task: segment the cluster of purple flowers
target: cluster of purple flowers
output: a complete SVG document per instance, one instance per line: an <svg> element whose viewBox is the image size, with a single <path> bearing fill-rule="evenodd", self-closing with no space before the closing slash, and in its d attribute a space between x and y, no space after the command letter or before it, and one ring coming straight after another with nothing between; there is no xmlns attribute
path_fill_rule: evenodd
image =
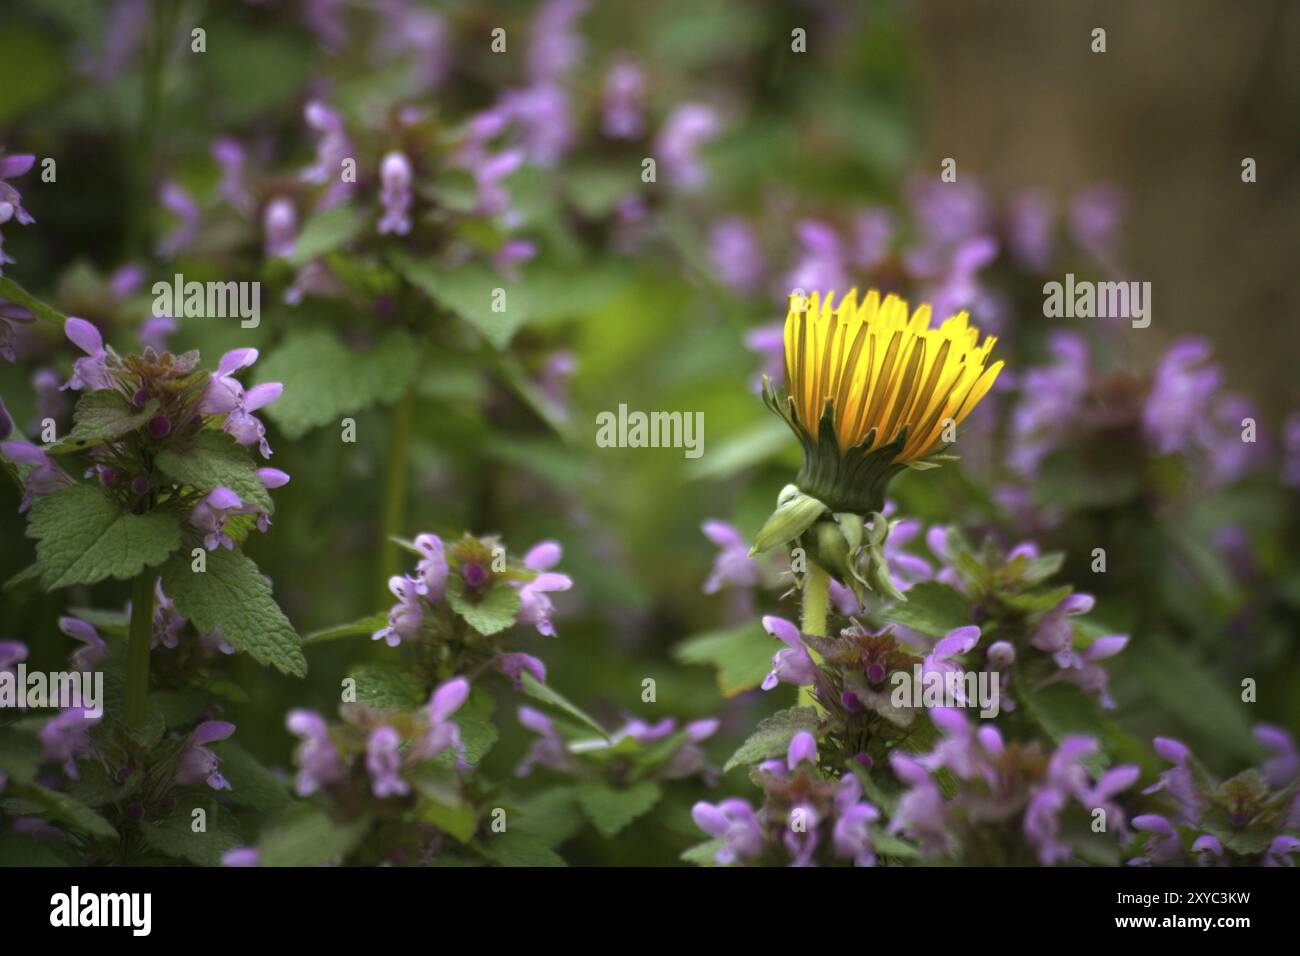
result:
<svg viewBox="0 0 1300 956"><path fill-rule="evenodd" d="M1294 738L1279 726L1260 725L1255 728L1255 737L1271 754L1260 766L1223 782L1215 779L1197 762L1187 745L1171 738L1157 738L1152 742L1157 755L1172 765L1143 794L1160 794L1172 808L1165 813L1146 813L1133 818L1133 827L1145 835L1142 853L1128 861L1130 865L1186 865L1192 856L1200 866L1221 866L1259 863L1266 866L1295 866L1293 855L1300 851L1300 793L1295 792L1300 773L1300 756Z"/></svg>
<svg viewBox="0 0 1300 956"><path fill-rule="evenodd" d="M697 826L719 843L713 859L720 865L775 865L809 866L847 860L858 866L873 866L876 862L871 825L881 818L877 807L863 799L859 777L849 773L837 781L824 778L817 768L817 743L811 733L801 732L792 737L785 760L773 759L760 764L756 776L765 793L764 805L757 811L746 801L735 797L715 803L697 802L691 812Z"/></svg>
<svg viewBox="0 0 1300 956"><path fill-rule="evenodd" d="M295 780L295 792L303 798L321 791L328 792L344 784L353 766L364 768L369 791L377 800L411 793L410 783L403 775L403 770L420 762L433 759L449 749L455 753L458 765L464 767L464 750L458 726L451 716L462 707L470 693L470 684L464 677L457 677L442 684L433 691L421 721L412 727L404 714L400 720L382 713L363 712L352 716L360 730L360 735L345 729L332 730L324 718L314 711L299 709L291 710L286 718L286 728L300 740L294 758L298 770Z"/></svg>

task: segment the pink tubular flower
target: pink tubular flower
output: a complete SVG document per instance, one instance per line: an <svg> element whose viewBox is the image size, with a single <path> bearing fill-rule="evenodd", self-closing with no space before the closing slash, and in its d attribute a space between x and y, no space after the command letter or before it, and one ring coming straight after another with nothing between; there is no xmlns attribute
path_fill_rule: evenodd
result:
<svg viewBox="0 0 1300 956"><path fill-rule="evenodd" d="M389 589L398 600L389 610L387 625L371 634L373 640L383 639L391 647L396 647L404 641L410 642L418 639L423 618L423 609L418 591L418 582L408 577L394 576L389 579Z"/></svg>
<svg viewBox="0 0 1300 956"><path fill-rule="evenodd" d="M415 592L433 605L441 599L449 570L445 555L444 543L438 536L430 533L425 533L417 536L414 542L416 548L423 555L417 564L417 575L415 579Z"/></svg>
<svg viewBox="0 0 1300 956"><path fill-rule="evenodd" d="M799 685L809 685L813 683L816 672L816 666L803 643L799 630L795 625L785 619L769 615L762 618L763 628L788 646L777 652L772 659L772 669L762 682L762 689L771 690L781 682Z"/></svg>
<svg viewBox="0 0 1300 956"><path fill-rule="evenodd" d="M209 380L199 406L199 411L205 414L226 414L222 428L240 444L246 447L257 443L263 457L270 458L271 450L265 436L265 425L251 413L278 399L284 389L282 383L276 382L263 383L245 391L242 385L233 377L235 372L252 365L257 360L258 350L251 348L241 348L225 353L220 360L217 372Z"/></svg>
<svg viewBox="0 0 1300 956"><path fill-rule="evenodd" d="M244 503L235 492L228 488L218 486L196 504L190 515L190 521L202 534L205 548L211 551L223 546L228 550L234 550L235 542L224 530L229 519L235 515L257 513L255 505Z"/></svg>
<svg viewBox="0 0 1300 956"><path fill-rule="evenodd" d="M207 721L198 725L187 742L178 760L176 772L176 782L183 786L189 786L204 780L214 790L233 789L219 771L220 758L204 745L230 737L236 729L233 723L221 721Z"/></svg>
<svg viewBox="0 0 1300 956"><path fill-rule="evenodd" d="M451 747L456 752L458 764L463 764L464 750L458 725L451 719L451 715L463 706L470 694L470 683L463 677L456 677L437 687L431 696L427 709L428 727L415 749L415 754L421 758L432 758Z"/></svg>
<svg viewBox="0 0 1300 956"><path fill-rule="evenodd" d="M410 216L412 171L410 162L404 153L395 150L386 154L382 160L380 173L381 185L380 198L384 211L377 228L380 235L390 234L405 235L411 230Z"/></svg>
<svg viewBox="0 0 1300 956"><path fill-rule="evenodd" d="M163 258L171 258L186 248L193 241L199 230L201 215L199 207L187 191L177 183L169 181L162 185L159 197L163 207L180 219L178 225L159 242L157 249L158 255Z"/></svg>
<svg viewBox="0 0 1300 956"><path fill-rule="evenodd" d="M297 228L297 213L292 200L285 197L276 197L267 204L263 214L264 249L267 258L287 258L292 256L296 244Z"/></svg>
<svg viewBox="0 0 1300 956"><path fill-rule="evenodd" d="M532 548L524 557L524 565L532 570L539 572L534 579L518 586L521 604L516 623L534 626L541 635L553 637L557 635L551 620L555 608L547 595L550 592L569 590L572 586L572 580L566 575L549 571L562 557L561 545L553 541L545 541Z"/></svg>
<svg viewBox="0 0 1300 956"><path fill-rule="evenodd" d="M58 627L61 632L85 645L73 653L71 657L72 666L78 671L94 671L108 658L108 650L107 646L94 627L88 622L74 616L65 616L58 619Z"/></svg>
<svg viewBox="0 0 1300 956"><path fill-rule="evenodd" d="M295 792L301 797L306 797L322 788L328 787L342 779L344 771L340 757L328 735L327 725L322 717L313 711L302 709L293 709L286 716L286 726L290 733L302 739L294 756L299 769L295 782Z"/></svg>
<svg viewBox="0 0 1300 956"><path fill-rule="evenodd" d="M0 453L11 462L21 466L29 466L29 470L22 476L23 493L18 513L26 512L37 497L41 497L73 484L73 480L42 448L25 441L13 440L0 443Z"/></svg>
<svg viewBox="0 0 1300 956"><path fill-rule="evenodd" d="M728 585L744 588L757 587L761 581L761 569L757 562L748 556L748 545L738 530L726 522L710 520L704 522L701 527L703 532L720 550L714 561L710 574L704 585L704 593L712 595Z"/></svg>
<svg viewBox="0 0 1300 956"><path fill-rule="evenodd" d="M70 316L65 323L65 333L69 340L87 354L87 357L75 360L73 364L74 372L72 377L62 388L75 390L84 389L95 390L113 388L114 378L107 368L108 355L100 332L91 322Z"/></svg>
<svg viewBox="0 0 1300 956"><path fill-rule="evenodd" d="M520 652L512 652L499 655L492 661L492 665L511 680L513 686L516 691L522 689L522 675L526 672L530 674L540 683L545 683L546 677L546 671L543 662L534 656Z"/></svg>
<svg viewBox="0 0 1300 956"><path fill-rule="evenodd" d="M410 785L400 776L401 760L400 749L401 737L394 728L384 725L375 728L368 737L365 764L371 780L372 793L378 800L393 796L404 796L410 792Z"/></svg>

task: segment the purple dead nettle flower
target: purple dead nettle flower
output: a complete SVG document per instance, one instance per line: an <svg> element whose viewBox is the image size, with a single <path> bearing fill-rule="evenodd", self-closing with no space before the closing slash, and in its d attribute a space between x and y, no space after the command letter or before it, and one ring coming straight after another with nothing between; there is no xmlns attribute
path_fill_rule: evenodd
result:
<svg viewBox="0 0 1300 956"><path fill-rule="evenodd" d="M545 541L538 544L525 554L523 562L528 569L538 572L533 580L517 585L521 604L516 620L518 624L534 626L540 635L552 637L557 635L551 620L555 609L548 595L549 592L566 591L572 587L572 580L566 575L548 570L561 561L562 547L555 541Z"/></svg>
<svg viewBox="0 0 1300 956"><path fill-rule="evenodd" d="M78 779L79 775L76 765L76 758L87 756L91 751L89 733L92 726L100 721L101 717L90 716L84 707L70 707L62 710L42 727L38 734L45 759L59 763L69 778Z"/></svg>
<svg viewBox="0 0 1300 956"><path fill-rule="evenodd" d="M1074 628L1070 618L1088 614L1095 606L1095 598L1087 593L1077 592L1064 597L1057 605L1042 616L1030 640L1030 644L1039 650L1053 655L1059 666L1064 667L1070 665L1074 655L1071 646L1074 636Z"/></svg>
<svg viewBox="0 0 1300 956"><path fill-rule="evenodd" d="M1076 735L1064 738L1050 760L1045 782L1033 793L1026 808L1023 827L1026 838L1037 851L1040 863L1045 866L1068 860L1072 852L1070 847L1060 839L1060 813L1072 796L1083 802L1089 784L1087 772L1081 762L1082 758L1098 750L1096 741L1088 737Z"/></svg>
<svg viewBox="0 0 1300 956"><path fill-rule="evenodd" d="M587 8L587 0L549 0L540 7L531 24L531 40L528 52L528 74L535 83L556 80L571 70L582 56L584 49L583 41L576 31L576 21Z"/></svg>
<svg viewBox="0 0 1300 956"><path fill-rule="evenodd" d="M948 811L941 792L924 765L916 758L894 750L890 755L890 763L895 774L908 788L900 798L888 828L889 833L902 833L921 845L922 853L932 856L940 855L949 849L950 841L948 834L950 823Z"/></svg>
<svg viewBox="0 0 1300 956"><path fill-rule="evenodd" d="M449 570L445 555L444 544L438 536L430 533L422 533L415 538L414 545L422 556L417 563L417 576L415 580L415 592L431 604L436 603L441 599Z"/></svg>
<svg viewBox="0 0 1300 956"><path fill-rule="evenodd" d="M507 278L512 281L519 281L522 275L519 265L530 260L536 256L538 250L536 244L531 240L519 238L513 238L505 241L493 254L493 266Z"/></svg>
<svg viewBox="0 0 1300 956"><path fill-rule="evenodd" d="M1205 801L1195 783L1189 763L1191 756L1190 749L1181 742L1171 738L1158 737L1153 740L1153 747L1158 756L1171 763L1172 767L1162 772L1157 782L1143 790L1144 795L1165 791L1179 805L1178 822L1193 826L1197 824L1205 807Z"/></svg>
<svg viewBox="0 0 1300 956"><path fill-rule="evenodd" d="M1280 835L1274 839L1265 853L1263 865L1269 867L1293 867L1297 864L1290 856L1290 854L1300 851L1300 839L1286 835Z"/></svg>
<svg viewBox="0 0 1300 956"><path fill-rule="evenodd" d="M1270 751L1272 755L1261 765L1260 770L1269 785L1277 789L1283 789L1300 776L1300 753L1297 749L1295 740L1285 729L1274 725L1260 724L1255 727L1253 732L1257 741Z"/></svg>
<svg viewBox="0 0 1300 956"><path fill-rule="evenodd" d="M25 174L31 169L35 161L35 156L31 154L13 154L0 157L0 227L14 218L19 224L27 225L36 221L22 205L21 196L6 180ZM3 234L0 232L0 275L3 275L3 265L15 261L3 253Z"/></svg>
<svg viewBox="0 0 1300 956"><path fill-rule="evenodd" d="M1283 483L1292 488L1300 488L1300 413L1294 413L1287 418L1283 427L1283 464L1282 471Z"/></svg>
<svg viewBox="0 0 1300 956"><path fill-rule="evenodd" d="M437 87L443 80L450 64L449 40L443 18L436 12L420 7L409 0L380 0L380 20L382 27L375 46L375 57L378 62L387 63L398 57L409 56L411 61L411 78L420 91L427 92Z"/></svg>
<svg viewBox="0 0 1300 956"><path fill-rule="evenodd" d="M1068 225L1071 236L1076 244L1103 266L1113 271L1115 267L1115 246L1125 211L1124 199L1119 190L1108 184L1099 184L1088 188L1076 196L1070 205L1068 213Z"/></svg>
<svg viewBox="0 0 1300 956"><path fill-rule="evenodd" d="M423 617L423 608L418 590L419 584L418 580L396 574L389 579L389 589L397 599L397 603L389 609L387 625L371 634L373 640L383 639L391 647L396 647L403 642L412 642L419 639Z"/></svg>
<svg viewBox="0 0 1300 956"><path fill-rule="evenodd" d="M178 611L174 602L163 592L160 577L155 583L155 604L152 619L151 647L161 646L173 649L179 645L179 635L187 620Z"/></svg>
<svg viewBox="0 0 1300 956"><path fill-rule="evenodd" d="M187 741L177 763L175 782L182 786L190 786L205 781L213 790L232 789L228 781L220 774L219 767L222 760L205 745L230 737L236 729L233 723L221 721L205 721L197 726Z"/></svg>
<svg viewBox="0 0 1300 956"><path fill-rule="evenodd" d="M978 273L987 267L996 259L999 249L996 240L989 236L979 235L963 241L954 249L926 296L931 303L934 314L938 316L948 316L964 309L974 309L980 316L983 323L988 324L990 314L998 311L989 307L992 300L978 279Z"/></svg>
<svg viewBox="0 0 1300 956"><path fill-rule="evenodd" d="M508 91L501 96L500 107L515 123L519 138L530 160L537 165L545 167L553 166L569 148L574 135L569 94L557 82L541 82L526 88Z"/></svg>
<svg viewBox="0 0 1300 956"><path fill-rule="evenodd" d="M1160 454L1183 452L1210 445L1215 438L1209 430L1209 407L1221 384L1222 376L1218 366L1208 363L1211 352L1210 343L1198 338L1186 338L1175 342L1158 364L1143 412L1143 426L1148 438Z"/></svg>
<svg viewBox="0 0 1300 956"><path fill-rule="evenodd" d="M456 753L458 767L467 767L464 758L464 749L458 725L450 718L468 699L470 692L470 684L464 677L457 677L443 683L434 690L427 707L428 726L420 740L414 745L412 753L414 758L425 759L435 757L450 748Z"/></svg>
<svg viewBox="0 0 1300 956"><path fill-rule="evenodd" d="M1061 669L1054 678L1073 683L1086 693L1098 695L1101 708L1112 709L1116 704L1109 691L1109 673L1097 662L1122 652L1129 640L1128 635L1109 635L1096 638L1087 648L1079 652L1068 651L1063 655L1057 655L1058 664L1063 657L1068 662L1060 665Z"/></svg>
<svg viewBox="0 0 1300 956"><path fill-rule="evenodd" d="M382 160L380 173L381 185L380 198L384 211L376 229L380 235L392 234L405 235L410 232L411 226L410 216L412 171L410 162L404 153L396 150L387 153Z"/></svg>
<svg viewBox="0 0 1300 956"><path fill-rule="evenodd" d="M222 866L231 867L254 867L259 865L260 851L255 847L237 847L223 853L221 862Z"/></svg>
<svg viewBox="0 0 1300 956"><path fill-rule="evenodd" d="M530 745L524 757L515 770L515 775L521 777L528 776L536 766L540 766L566 773L576 772L579 768L576 760L570 752L551 719L543 713L526 705L519 707L517 713L520 723L527 729L539 735Z"/></svg>
<svg viewBox="0 0 1300 956"><path fill-rule="evenodd" d="M935 572L929 561L902 549L919 535L924 527L921 521L914 519L902 519L891 523L882 549L889 569L894 577L899 590L906 591L919 582L931 580ZM881 517L888 519L897 509L893 501L886 501Z"/></svg>
<svg viewBox="0 0 1300 956"><path fill-rule="evenodd" d="M1032 273L1044 273L1049 266L1054 252L1053 243L1053 209L1049 197L1040 190L1027 190L1013 199L1008 206L1006 228L1008 249L1012 257L1021 268Z"/></svg>
<svg viewBox="0 0 1300 956"><path fill-rule="evenodd" d="M843 777L834 799L836 820L832 836L832 847L837 856L853 859L854 866L865 867L874 866L877 861L872 847L869 825L879 819L881 813L874 805L862 799L860 782L856 776L850 773Z"/></svg>
<svg viewBox="0 0 1300 956"><path fill-rule="evenodd" d="M218 187L219 196L233 208L245 216L251 216L253 209L253 200L245 182L246 152L240 143L231 137L218 137L211 147L211 153L221 170L221 177Z"/></svg>
<svg viewBox="0 0 1300 956"><path fill-rule="evenodd" d="M516 223L519 214L512 208L511 195L502 183L521 166L525 159L525 153L518 149L509 149L470 167L476 183L478 194L477 210L481 215L493 217L500 216L509 224Z"/></svg>
<svg viewBox="0 0 1300 956"><path fill-rule="evenodd" d="M62 470L55 460L39 447L26 441L11 440L0 443L0 452L10 461L18 465L27 467L26 473L22 475L23 493L18 513L26 512L37 497L41 497L73 484L73 479Z"/></svg>
<svg viewBox="0 0 1300 956"><path fill-rule="evenodd" d="M194 506L190 516L191 524L203 534L204 547L211 552L221 546L233 551L236 542L225 532L226 523L235 515L261 514L255 504L243 502L235 492L228 488L218 487L210 492Z"/></svg>
<svg viewBox="0 0 1300 956"><path fill-rule="evenodd" d="M654 151L671 184L687 191L701 187L707 178L707 173L698 156L699 149L721 132L721 122L713 108L697 103L687 103L678 107L668 116L655 141Z"/></svg>
<svg viewBox="0 0 1300 956"><path fill-rule="evenodd" d="M308 797L319 790L327 788L342 779L344 770L340 757L329 737L326 722L317 712L304 709L293 709L286 715L286 729L301 740L293 755L298 771L295 781L295 791L299 797Z"/></svg>
<svg viewBox="0 0 1300 956"><path fill-rule="evenodd" d="M1182 861L1182 850L1177 828L1165 817L1157 814L1144 814L1133 817L1132 824L1134 829L1148 834L1143 854L1127 861L1128 865L1141 866L1172 865Z"/></svg>
<svg viewBox="0 0 1300 956"><path fill-rule="evenodd" d="M172 316L150 316L141 323L137 330L137 338L142 348L151 348L159 354L169 351L167 337L174 333L178 327L178 323Z"/></svg>
<svg viewBox="0 0 1300 956"><path fill-rule="evenodd" d="M1258 409L1251 400L1240 394L1228 393L1221 397L1214 408L1209 424L1209 430L1214 436L1203 446L1208 459L1207 483L1212 487L1226 485L1239 479L1252 469L1266 464L1270 457L1269 444L1257 436L1255 441L1244 441L1243 434L1247 420L1259 422Z"/></svg>
<svg viewBox="0 0 1300 956"><path fill-rule="evenodd" d="M754 391L761 394L763 374L773 381L780 381L784 373L784 321L749 329L745 336L745 346L762 359L762 367L753 377L751 386Z"/></svg>
<svg viewBox="0 0 1300 956"><path fill-rule="evenodd" d="M234 373L253 364L258 356L258 350L251 348L241 348L225 353L220 360L217 372L209 380L199 404L199 411L205 414L226 414L222 428L242 446L258 445L263 457L270 458L271 450L265 436L265 425L251 413L278 399L284 389L282 383L276 382L263 383L245 391L242 385L233 377Z"/></svg>
<svg viewBox="0 0 1300 956"><path fill-rule="evenodd" d="M711 255L716 272L724 283L739 293L755 293L764 273L765 267L757 236L749 224L741 217L731 217L715 223L711 229L709 239Z"/></svg>
<svg viewBox="0 0 1300 956"><path fill-rule="evenodd" d="M109 355L97 326L83 319L70 316L65 323L64 330L68 339L86 353L86 357L75 360L73 364L74 373L63 388L77 390L83 389L96 390L113 388L116 380L107 366Z"/></svg>
<svg viewBox="0 0 1300 956"><path fill-rule="evenodd" d="M28 648L22 642L14 641L0 641L0 673L12 673L14 665L28 658Z"/></svg>
<svg viewBox="0 0 1300 956"><path fill-rule="evenodd" d="M108 658L109 654L107 646L94 627L88 622L74 616L65 616L58 619L58 627L61 632L84 645L72 654L70 660L73 667L79 671L94 671Z"/></svg>
<svg viewBox="0 0 1300 956"><path fill-rule="evenodd" d="M512 682L513 688L517 691L522 689L522 675L526 672L532 675L535 680L544 684L546 679L546 672L544 664L541 660L531 655L520 652L512 652L499 655L491 661L493 665Z"/></svg>
<svg viewBox="0 0 1300 956"><path fill-rule="evenodd" d="M292 200L286 197L275 197L267 203L263 216L264 250L267 258L288 258L293 255L297 234L297 213Z"/></svg>
<svg viewBox="0 0 1300 956"><path fill-rule="evenodd" d="M747 801L739 798L730 798L722 801L715 805L704 801L697 802L692 809L692 817L696 825L707 834L723 840L723 846L714 857L718 865L729 865L757 858L763 854L765 847L765 836L757 815Z"/></svg>
<svg viewBox="0 0 1300 956"><path fill-rule="evenodd" d="M198 205L186 190L176 182L168 181L163 184L160 190L159 199L164 208L179 219L177 225L159 242L156 252L162 258L170 258L184 250L192 243L198 232L201 220L201 213Z"/></svg>
<svg viewBox="0 0 1300 956"><path fill-rule="evenodd" d="M1009 460L1013 469L1025 476L1033 476L1048 453L1059 445L1067 433L1067 425L1076 415L1087 389L1090 375L1089 349L1084 340L1076 334L1056 331L1049 339L1049 348L1055 360L1050 364L1031 369L1024 373L1019 400L1012 413L1011 424L1012 439Z"/></svg>
<svg viewBox="0 0 1300 956"><path fill-rule="evenodd" d="M888 254L895 230L894 217L889 211L877 208L869 208L854 216L851 227L851 241L847 255L858 270L869 270L880 264Z"/></svg>
<svg viewBox="0 0 1300 956"><path fill-rule="evenodd" d="M785 279L784 293L792 293L797 290L803 294L822 289L841 290L848 289L851 284L848 279L842 243L834 228L821 220L805 219L797 224L795 230L799 248L799 256L793 269Z"/></svg>
<svg viewBox="0 0 1300 956"><path fill-rule="evenodd" d="M316 184L329 184L317 207L323 209L339 204L351 194L354 184L343 180L343 161L356 157L339 114L317 99L306 103L304 114L307 123L318 135L315 163L301 173L301 179Z"/></svg>
<svg viewBox="0 0 1300 956"><path fill-rule="evenodd" d="M961 676L964 672L962 667L952 659L972 650L979 641L981 634L980 627L973 625L968 625L951 630L935 644L931 652L924 657L922 665L923 680L930 680L929 674L939 674L939 680L947 682L947 675L952 674L958 678L955 687L955 698L961 703L966 703Z"/></svg>
<svg viewBox="0 0 1300 956"><path fill-rule="evenodd" d="M557 349L547 357L537 381L539 388L566 420L570 412L569 382L577 368L577 359L573 352L565 349Z"/></svg>
<svg viewBox="0 0 1300 956"><path fill-rule="evenodd" d="M1227 862L1225 858L1223 846L1218 839L1210 835L1202 835L1193 842L1191 849L1198 859L1198 866L1203 867L1226 866Z"/></svg>
<svg viewBox="0 0 1300 956"><path fill-rule="evenodd" d="M720 549L714 560L710 574L703 587L704 594L715 594L724 587L751 588L759 586L762 582L762 569L758 562L749 556L747 543L736 527L722 521L708 519L700 527L707 538Z"/></svg>
<svg viewBox="0 0 1300 956"><path fill-rule="evenodd" d="M688 723L684 729L687 739L674 753L664 766L663 775L666 779L682 779L701 774L708 783L716 778L717 771L709 766L707 755L700 744L712 736L720 726L720 721L715 718L705 718Z"/></svg>
<svg viewBox="0 0 1300 956"><path fill-rule="evenodd" d="M400 776L401 760L400 748L401 738L397 730L387 725L382 725L373 729L368 737L365 764L371 781L372 793L378 800L393 796L404 796L410 793L409 784Z"/></svg>
<svg viewBox="0 0 1300 956"><path fill-rule="evenodd" d="M603 92L603 115L602 130L607 137L618 139L633 139L642 135L645 129L644 109L645 77L640 67L631 61L624 60L613 65L606 75Z"/></svg>
<svg viewBox="0 0 1300 956"><path fill-rule="evenodd" d="M771 690L781 682L804 686L813 684L817 669L803 642L798 628L788 620L770 615L762 617L762 623L765 630L788 646L776 652L772 659L772 669L762 682L762 689Z"/></svg>

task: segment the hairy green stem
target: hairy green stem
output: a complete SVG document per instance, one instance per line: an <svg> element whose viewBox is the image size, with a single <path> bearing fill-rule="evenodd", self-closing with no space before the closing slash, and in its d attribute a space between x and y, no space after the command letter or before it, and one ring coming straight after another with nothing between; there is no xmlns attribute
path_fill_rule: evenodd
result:
<svg viewBox="0 0 1300 956"><path fill-rule="evenodd" d="M409 451L415 401L414 388L408 388L396 405L391 420L391 432L387 467L381 547L381 587L382 601L387 603L389 596L387 582L393 576L401 573L401 553L398 546L391 541L391 537L403 535L404 530L409 469Z"/></svg>
<svg viewBox="0 0 1300 956"><path fill-rule="evenodd" d="M148 255L149 218L156 205L153 194L159 168L163 124L164 78L171 42L180 11L179 0L160 0L154 4L151 17L152 27L147 40L146 62L141 90L140 114L133 144L134 152L130 188L132 197L131 212L128 224L127 246L134 256Z"/></svg>
<svg viewBox="0 0 1300 956"><path fill-rule="evenodd" d="M155 574L145 568L133 581L128 643L127 680L125 704L125 719L130 726L139 727L143 725L147 717L150 645L152 637L152 626Z"/></svg>
<svg viewBox="0 0 1300 956"><path fill-rule="evenodd" d="M810 562L804 577L801 592L802 607L801 628L802 633L822 637L828 636L829 591L830 579L828 572L815 562ZM804 706L817 706L812 686L800 686L797 703ZM816 663L820 663L820 656L809 648L809 653Z"/></svg>

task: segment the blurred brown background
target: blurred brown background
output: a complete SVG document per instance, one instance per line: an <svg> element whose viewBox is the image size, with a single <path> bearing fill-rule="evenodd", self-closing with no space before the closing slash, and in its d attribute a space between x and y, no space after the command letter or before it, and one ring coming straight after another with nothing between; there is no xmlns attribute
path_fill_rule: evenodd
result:
<svg viewBox="0 0 1300 956"><path fill-rule="evenodd" d="M1149 357L1176 335L1197 333L1213 341L1234 385L1289 408L1300 406L1300 378L1294 369L1300 338L1300 286L1296 251L1300 250L1300 1L1277 0L922 0L917 17L925 50L926 163L948 156L1004 196L1026 186L1043 186L1059 199L1096 180L1112 180L1130 196L1123 257L1132 278L1152 281L1153 323L1144 333L1131 335L1135 350ZM1241 182L1242 158L1257 160L1257 183ZM1106 28L1107 52L1090 52L1094 27Z"/></svg>

